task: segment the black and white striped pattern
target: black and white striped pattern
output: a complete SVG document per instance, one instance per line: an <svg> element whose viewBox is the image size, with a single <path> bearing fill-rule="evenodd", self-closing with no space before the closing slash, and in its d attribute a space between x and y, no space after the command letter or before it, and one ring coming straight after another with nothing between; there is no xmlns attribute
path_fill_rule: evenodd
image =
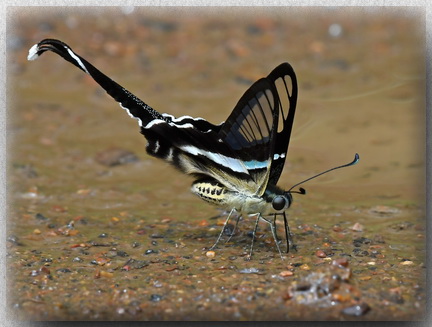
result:
<svg viewBox="0 0 432 327"><path fill-rule="evenodd" d="M287 153L295 112L297 97L297 83L294 71L288 63L284 63L275 68L268 76L255 82L240 99L226 122L216 125L210 123L204 119L187 116L176 118L168 114L161 114L108 77L76 53L66 44L58 40L46 39L35 45L29 51L28 60L34 60L48 50L57 54L91 76L131 117L137 120L142 134L146 137L148 154L165 160L186 173L198 177L191 191L212 203L223 203L244 214L258 215L257 221L266 213L286 210L292 202L292 195L276 187L283 168ZM203 186L202 178L212 189L208 192ZM218 193L224 189L223 197Z"/></svg>

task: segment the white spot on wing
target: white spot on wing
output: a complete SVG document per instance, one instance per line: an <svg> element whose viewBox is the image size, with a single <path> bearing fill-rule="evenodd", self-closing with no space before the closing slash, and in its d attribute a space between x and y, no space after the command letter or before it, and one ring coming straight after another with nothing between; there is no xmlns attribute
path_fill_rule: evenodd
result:
<svg viewBox="0 0 432 327"><path fill-rule="evenodd" d="M35 60L40 56L37 54L38 50L38 44L36 44L32 46L29 50L28 57L26 58L30 61Z"/></svg>
<svg viewBox="0 0 432 327"><path fill-rule="evenodd" d="M65 47L67 50L70 56L76 60L76 61L83 70L88 74L89 74L88 70L86 68L79 58L78 57L70 48L66 47Z"/></svg>
<svg viewBox="0 0 432 327"><path fill-rule="evenodd" d="M180 146L180 149L188 153L196 156L201 155L206 157L218 164L228 168L234 171L244 173L249 173L245 167L242 162L237 159L218 154L203 150L190 145Z"/></svg>
<svg viewBox="0 0 432 327"><path fill-rule="evenodd" d="M168 154L165 159L166 160L169 162L171 162L173 159L173 148L170 148Z"/></svg>

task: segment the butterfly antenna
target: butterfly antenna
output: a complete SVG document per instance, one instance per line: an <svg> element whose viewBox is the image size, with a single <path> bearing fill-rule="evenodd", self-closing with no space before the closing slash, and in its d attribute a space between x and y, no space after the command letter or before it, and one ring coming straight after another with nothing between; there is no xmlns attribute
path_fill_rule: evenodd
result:
<svg viewBox="0 0 432 327"><path fill-rule="evenodd" d="M347 164L342 165L340 166L334 167L318 174L300 182L291 187L287 192L289 193L293 193L306 194L306 190L303 188L299 188L299 191L295 191L291 192L291 190L297 186L315 178L322 175L334 170L342 168L351 166L355 164L359 161L359 157L358 153L356 153L353 161Z"/></svg>

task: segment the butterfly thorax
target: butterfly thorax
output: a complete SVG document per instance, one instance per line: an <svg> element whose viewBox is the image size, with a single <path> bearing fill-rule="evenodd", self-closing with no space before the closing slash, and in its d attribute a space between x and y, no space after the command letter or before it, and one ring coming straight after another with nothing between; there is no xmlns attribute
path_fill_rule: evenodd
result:
<svg viewBox="0 0 432 327"><path fill-rule="evenodd" d="M222 184L210 178L204 178L196 181L192 184L191 191L205 201L225 209L230 210L234 208L237 211L246 214L257 214L255 213L268 214L287 209L292 201L292 198L290 194L287 195L284 191L275 186L269 186L263 195L264 196L259 196L236 191L228 188ZM281 210L274 210L273 200L277 197L282 197L285 199L286 203Z"/></svg>

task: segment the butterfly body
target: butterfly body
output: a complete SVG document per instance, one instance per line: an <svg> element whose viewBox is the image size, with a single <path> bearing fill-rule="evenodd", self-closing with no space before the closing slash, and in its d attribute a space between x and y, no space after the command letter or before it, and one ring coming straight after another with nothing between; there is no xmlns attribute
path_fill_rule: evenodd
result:
<svg viewBox="0 0 432 327"><path fill-rule="evenodd" d="M218 206L227 210L235 209L239 213L248 215L261 214L265 215L273 212L287 209L292 201L292 198L287 198L284 191L276 187L272 187L267 190L262 197L255 195L228 189L228 188L214 180L205 178L205 179L195 181L192 185L191 192L207 202ZM275 210L273 206L273 201L276 196L286 197L286 203L280 210Z"/></svg>

